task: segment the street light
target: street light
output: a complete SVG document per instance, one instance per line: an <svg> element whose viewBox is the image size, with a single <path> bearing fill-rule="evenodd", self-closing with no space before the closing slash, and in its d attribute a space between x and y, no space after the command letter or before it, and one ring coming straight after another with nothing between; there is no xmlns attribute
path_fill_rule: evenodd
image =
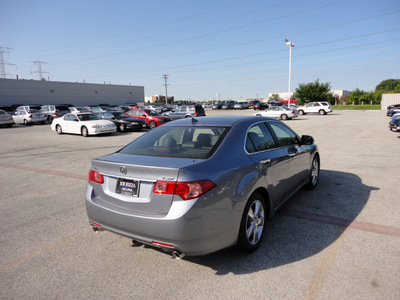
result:
<svg viewBox="0 0 400 300"><path fill-rule="evenodd" d="M291 42L286 39L285 40L286 43L289 47L289 77L288 98L288 107L290 107L290 100L291 84L291 50L295 45L295 44Z"/></svg>

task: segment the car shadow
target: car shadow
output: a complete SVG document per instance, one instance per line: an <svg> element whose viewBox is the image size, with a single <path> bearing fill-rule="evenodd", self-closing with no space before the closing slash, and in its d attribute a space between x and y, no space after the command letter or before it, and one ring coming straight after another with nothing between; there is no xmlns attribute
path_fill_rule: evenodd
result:
<svg viewBox="0 0 400 300"><path fill-rule="evenodd" d="M205 256L185 257L184 260L206 266L216 271L216 275L235 274L246 274L277 267L299 261L320 253L336 241L360 213L366 204L372 191L379 189L363 184L361 178L354 174L336 171L321 170L319 186L314 190L302 190L286 203L273 218L267 221L263 242L257 250L251 253L244 253L237 251L234 247L222 250Z"/></svg>

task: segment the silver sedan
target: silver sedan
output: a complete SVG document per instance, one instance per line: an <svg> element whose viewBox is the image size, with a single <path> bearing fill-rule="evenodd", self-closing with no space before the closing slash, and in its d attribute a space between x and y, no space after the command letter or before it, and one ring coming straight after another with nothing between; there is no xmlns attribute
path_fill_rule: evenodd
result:
<svg viewBox="0 0 400 300"><path fill-rule="evenodd" d="M107 230L128 237L136 241L171 251L174 256L193 255L204 255L234 245L245 251L255 250L261 243L265 227L265 219L273 216L277 209L297 191L303 187L315 188L319 180L320 160L318 150L311 136L300 136L279 120L262 117L225 116L185 119L168 123L143 135L115 153L93 160L89 175L89 182L86 189L86 208L90 223L95 231Z"/></svg>
<svg viewBox="0 0 400 300"><path fill-rule="evenodd" d="M273 106L269 108L259 112L255 113L254 116L262 116L275 118L279 118L283 120L291 119L294 118L298 117L298 113L296 109L294 108L289 108L285 106Z"/></svg>

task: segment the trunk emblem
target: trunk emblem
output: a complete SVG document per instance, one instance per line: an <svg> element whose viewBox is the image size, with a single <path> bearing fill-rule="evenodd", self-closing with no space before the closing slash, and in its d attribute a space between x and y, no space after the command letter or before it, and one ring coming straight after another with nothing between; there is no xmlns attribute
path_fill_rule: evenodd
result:
<svg viewBox="0 0 400 300"><path fill-rule="evenodd" d="M121 174L126 175L127 174L127 170L125 166L121 166L123 167L120 167L120 170Z"/></svg>

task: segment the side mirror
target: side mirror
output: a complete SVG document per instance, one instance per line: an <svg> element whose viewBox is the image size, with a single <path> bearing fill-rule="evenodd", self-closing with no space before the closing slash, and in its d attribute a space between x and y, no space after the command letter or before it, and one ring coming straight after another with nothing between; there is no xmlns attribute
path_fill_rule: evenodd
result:
<svg viewBox="0 0 400 300"><path fill-rule="evenodd" d="M307 135L303 135L301 138L301 143L304 145L310 145L314 143L314 140L312 136Z"/></svg>
<svg viewBox="0 0 400 300"><path fill-rule="evenodd" d="M147 117L146 114L144 114L141 116L146 118Z"/></svg>

